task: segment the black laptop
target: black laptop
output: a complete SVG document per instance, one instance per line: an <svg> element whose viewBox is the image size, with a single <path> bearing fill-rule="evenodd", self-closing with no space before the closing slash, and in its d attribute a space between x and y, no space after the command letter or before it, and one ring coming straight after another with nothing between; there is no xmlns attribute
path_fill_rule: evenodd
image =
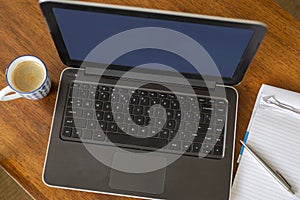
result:
<svg viewBox="0 0 300 200"><path fill-rule="evenodd" d="M241 81L266 31L265 25L259 22L224 18L112 5L70 1L40 0L40 6L62 62L68 66L61 74L43 174L44 184L54 187L133 197L141 197L151 199L191 199L222 200L229 199L232 177L238 93L233 86Z"/></svg>

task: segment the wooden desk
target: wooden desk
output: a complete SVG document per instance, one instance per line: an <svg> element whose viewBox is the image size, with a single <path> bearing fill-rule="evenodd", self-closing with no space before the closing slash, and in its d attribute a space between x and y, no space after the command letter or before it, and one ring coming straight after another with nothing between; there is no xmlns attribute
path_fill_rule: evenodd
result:
<svg viewBox="0 0 300 200"><path fill-rule="evenodd" d="M37 2L33 0L22 0L6 1L2 0L0 4L0 88L6 86L4 73L7 66L12 59L23 54L32 54L41 58L48 67L53 84L51 94L46 98L39 101L20 99L8 102L0 102L0 163L31 195L37 199L124 199L120 197L82 192L50 188L42 183L42 172L56 95L60 73L65 67L60 60L44 21ZM250 117L257 93L262 83L265 83L300 92L300 25L295 19L270 0L244 0L240 1L220 0L216 1L196 0L150 0L146 1L128 0L102 0L99 2L170 10L248 19L262 21L268 25L268 32L243 81L237 88L240 94L236 141L243 138ZM241 144L237 142L236 147L236 158Z"/></svg>

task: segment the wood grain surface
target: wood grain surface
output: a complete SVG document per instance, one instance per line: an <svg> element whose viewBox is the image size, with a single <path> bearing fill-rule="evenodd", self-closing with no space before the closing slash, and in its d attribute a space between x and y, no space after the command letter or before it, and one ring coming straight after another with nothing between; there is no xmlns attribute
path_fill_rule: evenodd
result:
<svg viewBox="0 0 300 200"><path fill-rule="evenodd" d="M31 195L37 199L127 199L129 198L52 188L45 186L42 181L42 172L57 90L60 73L65 67L60 60L44 21L38 4L36 0L14 0L10 1L0 0L0 88L6 87L5 69L11 60L18 56L25 54L32 54L37 56L45 62L49 70L53 85L50 95L45 99L37 101L22 99L6 102L0 102L0 163ZM270 0L242 0L238 1L230 0L217 0L213 1L201 0L123 0L102 0L98 2L169 10L247 19L262 21L268 25L268 32L241 84L236 87L239 92L239 106L236 141L243 138L250 117L257 93L262 83L268 84L300 92L300 25L294 18ZM241 144L237 142L236 146L235 161ZM236 163L233 171L236 171Z"/></svg>

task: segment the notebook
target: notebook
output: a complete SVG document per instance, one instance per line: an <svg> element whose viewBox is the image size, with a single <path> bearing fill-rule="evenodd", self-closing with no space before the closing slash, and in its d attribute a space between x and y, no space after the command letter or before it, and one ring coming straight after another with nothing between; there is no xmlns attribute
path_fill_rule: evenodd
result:
<svg viewBox="0 0 300 200"><path fill-rule="evenodd" d="M300 94L290 91L263 84L258 95L253 113L249 125L245 139L258 154L274 169L278 170L292 186L296 194L293 196L282 187L246 150L242 152L243 154L234 180L231 197L232 200L267 200L285 200L300 199L300 150L299 152L300 142Z"/></svg>

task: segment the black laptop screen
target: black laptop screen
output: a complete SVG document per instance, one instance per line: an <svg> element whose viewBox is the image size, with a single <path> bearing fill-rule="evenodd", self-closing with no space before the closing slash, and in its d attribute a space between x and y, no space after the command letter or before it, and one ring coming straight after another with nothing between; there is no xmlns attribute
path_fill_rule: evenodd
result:
<svg viewBox="0 0 300 200"><path fill-rule="evenodd" d="M216 64L220 73L223 78L232 78L249 43L253 34L254 30L234 27L229 27L205 24L159 19L121 15L86 11L74 10L62 8L53 8L53 12L60 32L69 56L71 60L83 61L93 48L106 39L114 35L127 30L144 27L160 27L175 30L187 35L204 47ZM194 67L185 59L173 53L163 50L147 48L133 51L121 56L112 63L116 65L127 66L136 66L148 63L160 63L171 67L182 73L192 74L197 73ZM206 69L207 76L218 76ZM184 45L174 40L174 45ZM94 62L94 60L85 60L89 62ZM202 66L206 66L204 62ZM118 48L117 46L112 48Z"/></svg>

